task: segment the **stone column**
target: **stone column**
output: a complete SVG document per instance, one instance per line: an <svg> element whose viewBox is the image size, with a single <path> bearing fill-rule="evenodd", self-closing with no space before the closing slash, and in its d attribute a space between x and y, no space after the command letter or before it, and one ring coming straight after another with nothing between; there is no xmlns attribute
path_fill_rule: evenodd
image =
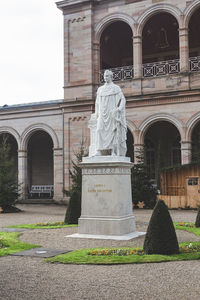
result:
<svg viewBox="0 0 200 300"><path fill-rule="evenodd" d="M133 37L133 57L134 73L134 77L135 79L143 77L142 76L142 40L141 36L137 36Z"/></svg>
<svg viewBox="0 0 200 300"><path fill-rule="evenodd" d="M181 144L181 163L183 164L187 164L191 162L192 154L192 145L191 141L182 141Z"/></svg>
<svg viewBox="0 0 200 300"><path fill-rule="evenodd" d="M180 72L188 72L189 70L189 49L188 32L188 28L180 28L179 31L179 46L180 64Z"/></svg>
<svg viewBox="0 0 200 300"><path fill-rule="evenodd" d="M136 163L136 165L139 161L138 157L144 149L144 144L134 144L134 163Z"/></svg>
<svg viewBox="0 0 200 300"><path fill-rule="evenodd" d="M93 65L94 77L93 79L94 83L98 85L99 84L99 80L100 74L99 76L100 68L100 46L98 42L94 42L93 45Z"/></svg>
<svg viewBox="0 0 200 300"><path fill-rule="evenodd" d="M57 202L62 202L63 198L63 161L62 148L54 148L54 200Z"/></svg>
<svg viewBox="0 0 200 300"><path fill-rule="evenodd" d="M27 198L28 188L28 184L27 180L28 176L27 171L27 151L23 150L18 150L18 182L20 186L21 199L24 200Z"/></svg>

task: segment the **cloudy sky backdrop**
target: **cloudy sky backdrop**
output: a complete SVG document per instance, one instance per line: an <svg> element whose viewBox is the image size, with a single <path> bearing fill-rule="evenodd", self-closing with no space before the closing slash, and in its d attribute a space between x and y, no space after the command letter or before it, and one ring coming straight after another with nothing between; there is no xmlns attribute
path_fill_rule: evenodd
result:
<svg viewBox="0 0 200 300"><path fill-rule="evenodd" d="M0 106L5 104L12 105L10 104L25 103L39 101L63 99L63 19L62 12L58 10L53 0L12 0L6 1L0 0L0 92Z"/></svg>

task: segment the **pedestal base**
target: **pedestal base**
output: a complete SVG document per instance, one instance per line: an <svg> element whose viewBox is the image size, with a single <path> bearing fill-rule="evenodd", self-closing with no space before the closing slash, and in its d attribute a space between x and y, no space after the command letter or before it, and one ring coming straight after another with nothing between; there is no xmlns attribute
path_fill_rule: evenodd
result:
<svg viewBox="0 0 200 300"><path fill-rule="evenodd" d="M82 172L82 209L81 216L79 219L79 224L78 233L79 237L87 235L88 236L92 235L97 236L116 236L116 237L129 235L131 234L135 237L135 223L132 211L131 180L131 172L132 164L129 158L113 156L96 156L98 157L84 158L81 164Z"/></svg>
<svg viewBox="0 0 200 300"><path fill-rule="evenodd" d="M79 234L79 233L67 236L66 237L78 238L95 239L113 240L121 240L125 241L142 236L146 234L145 232L138 232L136 231L128 234L116 236L112 235L106 235L84 234Z"/></svg>

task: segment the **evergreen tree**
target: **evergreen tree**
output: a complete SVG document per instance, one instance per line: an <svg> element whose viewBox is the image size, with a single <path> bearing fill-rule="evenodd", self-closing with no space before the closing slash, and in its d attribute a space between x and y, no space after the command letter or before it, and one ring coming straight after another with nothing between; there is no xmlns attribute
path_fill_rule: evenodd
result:
<svg viewBox="0 0 200 300"><path fill-rule="evenodd" d="M72 185L70 190L66 191L64 191L66 195L70 198L66 213L64 222L67 224L78 224L78 220L81 214L81 199L82 179L82 171L79 165L79 164L82 160L82 157L85 156L85 150L83 144L84 143L81 143L81 147L77 153L75 153L76 161L72 161L73 169L69 171L72 182Z"/></svg>
<svg viewBox="0 0 200 300"><path fill-rule="evenodd" d="M144 246L143 246L145 254L160 254L167 255L179 253L179 247L176 234L171 217L169 213L168 209L163 200L159 200L156 205L152 214L147 231L144 243Z"/></svg>
<svg viewBox="0 0 200 300"><path fill-rule="evenodd" d="M195 224L195 227L200 227L200 205L198 208Z"/></svg>
<svg viewBox="0 0 200 300"><path fill-rule="evenodd" d="M19 196L19 187L17 181L17 174L14 170L14 161L10 156L10 146L7 141L6 136L3 136L2 142L0 146L0 207L2 208L3 212L7 212L18 211L15 207L16 202Z"/></svg>
<svg viewBox="0 0 200 300"><path fill-rule="evenodd" d="M140 202L144 202L145 206L145 208L153 208L156 202L156 198L157 192L156 194L156 189L152 186L149 173L149 169L144 159L144 152L142 149L138 154L137 158L138 160L137 164L134 164L134 165L131 172L132 190L132 200L135 206Z"/></svg>

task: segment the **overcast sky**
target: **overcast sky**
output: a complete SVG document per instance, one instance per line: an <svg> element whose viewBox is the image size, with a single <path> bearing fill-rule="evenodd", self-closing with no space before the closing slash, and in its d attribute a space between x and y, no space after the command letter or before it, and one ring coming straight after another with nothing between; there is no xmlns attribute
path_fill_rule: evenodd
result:
<svg viewBox="0 0 200 300"><path fill-rule="evenodd" d="M63 19L62 12L58 10L53 0L0 0L0 105L32 102L39 101L63 99Z"/></svg>

